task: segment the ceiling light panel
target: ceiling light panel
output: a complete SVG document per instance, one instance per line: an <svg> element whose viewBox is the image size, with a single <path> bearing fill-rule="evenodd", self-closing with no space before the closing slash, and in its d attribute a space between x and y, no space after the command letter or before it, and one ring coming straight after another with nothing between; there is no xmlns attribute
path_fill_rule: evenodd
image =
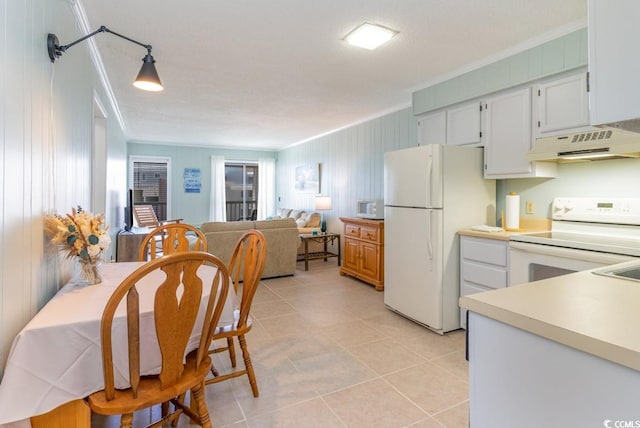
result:
<svg viewBox="0 0 640 428"><path fill-rule="evenodd" d="M368 49L373 50L388 41L398 33L398 32L381 26L372 24L365 22L348 34L344 40L348 43L352 45Z"/></svg>

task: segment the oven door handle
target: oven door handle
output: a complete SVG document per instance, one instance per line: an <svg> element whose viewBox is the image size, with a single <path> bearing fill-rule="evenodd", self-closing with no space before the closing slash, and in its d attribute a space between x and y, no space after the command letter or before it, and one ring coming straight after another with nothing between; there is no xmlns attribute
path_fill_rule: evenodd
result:
<svg viewBox="0 0 640 428"><path fill-rule="evenodd" d="M531 253L568 258L584 261L606 264L613 264L635 259L632 256L599 252L586 250L552 246L548 245L526 243L511 241L509 243L509 248Z"/></svg>

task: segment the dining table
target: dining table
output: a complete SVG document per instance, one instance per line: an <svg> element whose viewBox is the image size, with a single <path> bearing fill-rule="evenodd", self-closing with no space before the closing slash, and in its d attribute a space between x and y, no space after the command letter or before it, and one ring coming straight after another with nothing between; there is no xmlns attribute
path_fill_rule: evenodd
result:
<svg viewBox="0 0 640 428"><path fill-rule="evenodd" d="M0 386L0 426L23 427L38 426L83 426L84 422L77 422L80 412L91 415L82 400L92 393L104 389L100 335L101 316L108 300L121 282L145 262L125 262L121 263L107 263L102 266L102 282L96 285L80 285L70 281L57 292L16 336L11 347ZM159 372L160 354L153 324L153 303L155 290L164 278L164 273L157 269L138 282L137 287L140 297L140 324L141 374L154 374ZM114 319L114 358L116 373L121 373L116 380L116 387L125 388L129 386L127 377L128 369L126 346L126 308L124 303L119 306ZM238 312L238 300L230 286L218 327L230 326ZM197 272L205 285L202 298L204 304L210 293L211 283L216 271L215 267L203 264ZM186 352L197 348L206 305L202 304Z"/></svg>

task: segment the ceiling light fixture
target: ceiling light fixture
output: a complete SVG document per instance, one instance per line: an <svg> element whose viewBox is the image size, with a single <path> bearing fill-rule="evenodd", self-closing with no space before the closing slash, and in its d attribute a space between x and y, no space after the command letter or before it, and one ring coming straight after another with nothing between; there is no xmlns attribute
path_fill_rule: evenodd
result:
<svg viewBox="0 0 640 428"><path fill-rule="evenodd" d="M344 39L349 44L368 49L372 51L392 38L399 32L374 24L365 22L359 26L348 34Z"/></svg>
<svg viewBox="0 0 640 428"><path fill-rule="evenodd" d="M105 32L110 33L131 42L139 45L147 49L147 53L142 60L143 64L133 84L140 89L148 91L162 91L163 87L154 64L155 60L151 54L152 46L144 44L110 30L102 25L99 29L67 45L60 46L57 36L51 33L48 34L47 41L48 54L52 63L71 47L99 33Z"/></svg>

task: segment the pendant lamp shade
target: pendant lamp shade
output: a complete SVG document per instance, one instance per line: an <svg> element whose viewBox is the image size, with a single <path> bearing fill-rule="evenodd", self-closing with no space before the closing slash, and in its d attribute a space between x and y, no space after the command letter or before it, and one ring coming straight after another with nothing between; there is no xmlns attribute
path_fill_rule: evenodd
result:
<svg viewBox="0 0 640 428"><path fill-rule="evenodd" d="M155 60L151 54L147 54L142 60L143 64L133 84L137 88L148 91L161 91L164 90L155 67Z"/></svg>

